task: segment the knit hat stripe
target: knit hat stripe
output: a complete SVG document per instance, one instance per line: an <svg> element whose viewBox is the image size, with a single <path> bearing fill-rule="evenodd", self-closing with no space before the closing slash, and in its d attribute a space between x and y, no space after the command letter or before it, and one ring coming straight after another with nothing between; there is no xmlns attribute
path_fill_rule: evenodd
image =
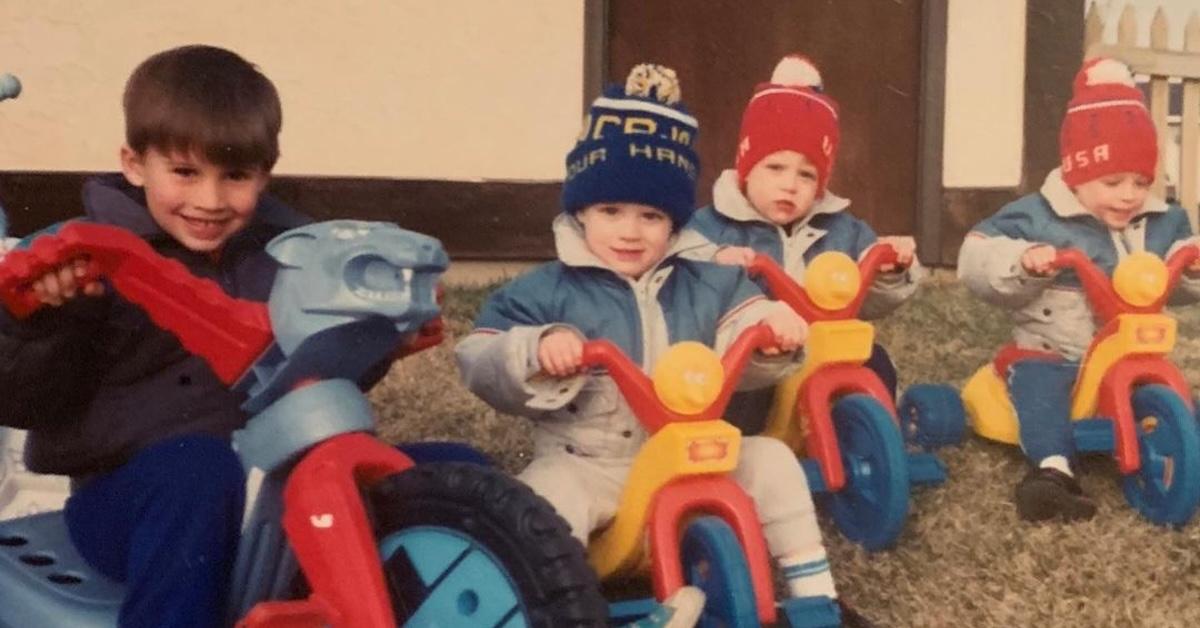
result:
<svg viewBox="0 0 1200 628"><path fill-rule="evenodd" d="M1141 100L1129 99L1127 100L1117 100L1093 103L1087 103L1074 106L1068 109L1066 113L1072 113L1096 109L1101 109L1110 107L1133 106L1149 111Z"/></svg>
<svg viewBox="0 0 1200 628"><path fill-rule="evenodd" d="M624 111L642 111L671 118L693 127L698 126L698 122L696 118L670 107L644 101L626 100L621 100L604 97L598 97L592 105L597 108L605 108Z"/></svg>
<svg viewBox="0 0 1200 628"><path fill-rule="evenodd" d="M838 116L836 109L824 98L816 95L812 92L808 90L782 87L768 87L752 96L751 101L752 102L766 96L778 94L785 94L789 96L798 96L815 102L826 108L834 118L836 120Z"/></svg>

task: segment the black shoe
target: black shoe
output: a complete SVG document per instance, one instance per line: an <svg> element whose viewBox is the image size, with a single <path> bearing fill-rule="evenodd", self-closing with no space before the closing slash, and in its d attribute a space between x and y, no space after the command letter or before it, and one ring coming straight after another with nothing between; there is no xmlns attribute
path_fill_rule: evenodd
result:
<svg viewBox="0 0 1200 628"><path fill-rule="evenodd" d="M1015 499L1019 517L1026 521L1041 521L1058 517L1066 521L1089 520L1096 514L1096 506L1083 492L1078 482L1074 477L1053 468L1037 468L1029 471L1017 485L1015 491Z"/></svg>
<svg viewBox="0 0 1200 628"><path fill-rule="evenodd" d="M841 624L842 628L875 628L874 624L868 620L839 598L837 602L841 615Z"/></svg>

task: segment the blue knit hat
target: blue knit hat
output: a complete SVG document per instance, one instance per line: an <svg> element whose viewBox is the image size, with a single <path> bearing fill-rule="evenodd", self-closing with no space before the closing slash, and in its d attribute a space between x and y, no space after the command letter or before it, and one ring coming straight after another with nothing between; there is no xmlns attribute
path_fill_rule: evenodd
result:
<svg viewBox="0 0 1200 628"><path fill-rule="evenodd" d="M624 87L613 85L593 102L575 146L566 157L566 175L562 197L563 211L573 214L593 204L627 202L645 204L662 210L670 216L676 229L681 228L693 212L699 161L694 148L698 131L698 122L680 103L680 86L673 69L653 64L641 64L632 69Z"/></svg>

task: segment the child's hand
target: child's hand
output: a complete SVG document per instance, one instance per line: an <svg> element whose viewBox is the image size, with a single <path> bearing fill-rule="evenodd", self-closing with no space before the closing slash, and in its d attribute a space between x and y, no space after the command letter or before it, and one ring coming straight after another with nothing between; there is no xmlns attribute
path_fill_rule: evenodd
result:
<svg viewBox="0 0 1200 628"><path fill-rule="evenodd" d="M762 352L767 355L778 355L782 352L792 352L801 347L807 338L808 328L806 321L797 314L789 307L779 307L761 320L775 333L777 347L766 348Z"/></svg>
<svg viewBox="0 0 1200 628"><path fill-rule="evenodd" d="M554 329L545 334L539 342L537 354L539 364L542 370L553 377L569 377L579 372L582 366L583 340L578 334L568 329Z"/></svg>
<svg viewBox="0 0 1200 628"><path fill-rule="evenodd" d="M915 256L916 246L914 238L909 236L883 236L878 239L878 243L891 245L895 250L897 254L897 261L893 264L885 264L880 266L880 271L885 272L898 272L912 265Z"/></svg>
<svg viewBox="0 0 1200 628"><path fill-rule="evenodd" d="M1050 275L1056 272L1052 265L1057 255L1056 249L1049 245L1042 244L1031 247L1024 252L1020 260L1023 269L1031 275L1044 276Z"/></svg>
<svg viewBox="0 0 1200 628"><path fill-rule="evenodd" d="M31 285L33 292L40 302L48 305L57 307L82 294L86 296L101 296L104 292L104 285L99 281L94 279L81 284L87 274L87 260L76 258L34 280Z"/></svg>
<svg viewBox="0 0 1200 628"><path fill-rule="evenodd" d="M756 256L756 252L752 249L748 247L723 247L714 255L714 261L719 264L744 266L749 266Z"/></svg>

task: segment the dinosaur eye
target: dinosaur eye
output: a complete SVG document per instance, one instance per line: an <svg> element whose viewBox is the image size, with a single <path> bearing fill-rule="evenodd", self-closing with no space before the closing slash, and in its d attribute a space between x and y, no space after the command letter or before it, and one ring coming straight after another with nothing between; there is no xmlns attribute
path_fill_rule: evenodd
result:
<svg viewBox="0 0 1200 628"><path fill-rule="evenodd" d="M362 292L377 298L381 295L405 290L411 276L412 270L400 267L377 255L364 255L349 261L346 268L346 278L348 282L356 292Z"/></svg>

